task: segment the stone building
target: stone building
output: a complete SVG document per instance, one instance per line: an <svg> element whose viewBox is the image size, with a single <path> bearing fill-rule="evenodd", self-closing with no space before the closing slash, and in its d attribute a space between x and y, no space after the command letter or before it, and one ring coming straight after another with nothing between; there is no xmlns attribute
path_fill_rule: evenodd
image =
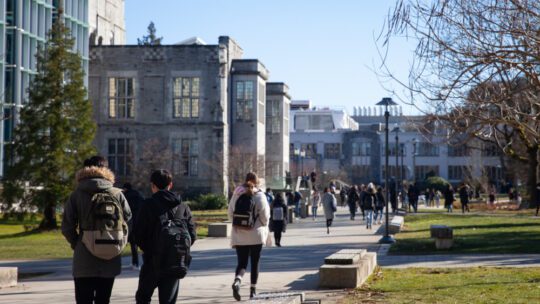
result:
<svg viewBox="0 0 540 304"><path fill-rule="evenodd" d="M90 45L124 45L126 42L125 17L125 0L90 0L88 3L89 29L90 37Z"/></svg>
<svg viewBox="0 0 540 304"><path fill-rule="evenodd" d="M232 38L222 36L217 45L206 45L198 43L155 46L93 46L90 53L91 61L89 80L89 94L94 106L98 129L96 144L100 153L108 156L109 164L119 178L119 182L128 181L141 181L141 185L146 187L149 170L158 167L170 168L175 176L175 188L182 190L186 196L209 192L225 193L245 175L246 171L255 170L264 180L265 174L266 83L269 72L259 60L241 59L243 50ZM281 161L286 164L288 159Z"/></svg>

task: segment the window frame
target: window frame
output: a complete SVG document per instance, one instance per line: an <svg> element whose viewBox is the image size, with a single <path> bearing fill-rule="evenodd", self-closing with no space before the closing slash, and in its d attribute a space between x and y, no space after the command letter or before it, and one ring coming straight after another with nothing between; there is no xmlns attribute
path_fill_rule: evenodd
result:
<svg viewBox="0 0 540 304"><path fill-rule="evenodd" d="M197 119L200 117L201 89L201 81L200 77L194 76L195 77L180 76L173 78L172 107L173 107L172 114L173 118L178 119ZM183 87L187 84L188 88Z"/></svg>

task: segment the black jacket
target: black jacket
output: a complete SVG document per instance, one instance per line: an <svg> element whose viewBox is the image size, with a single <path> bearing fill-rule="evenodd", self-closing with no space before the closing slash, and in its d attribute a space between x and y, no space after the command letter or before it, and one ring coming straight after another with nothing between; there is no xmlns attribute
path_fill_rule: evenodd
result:
<svg viewBox="0 0 540 304"><path fill-rule="evenodd" d="M144 200L144 199L141 194L137 191L133 189L128 189L130 190L127 190L123 193L127 201L132 212L132 220L134 223L137 216L142 204Z"/></svg>
<svg viewBox="0 0 540 304"><path fill-rule="evenodd" d="M141 248L145 255L152 255L154 247L154 242L155 236L158 230L158 225L159 217L173 208L178 207L178 211L173 214L179 215L179 219L185 219L187 222L188 231L193 245L196 239L196 232L190 209L186 203L182 203L180 198L170 191L164 190L160 190L152 195L152 197L145 200L142 205L139 214L135 222L133 231L136 244Z"/></svg>
<svg viewBox="0 0 540 304"><path fill-rule="evenodd" d="M377 200L376 195L375 193L365 192L367 193L363 196L362 205L365 210L371 210L375 209L376 202Z"/></svg>
<svg viewBox="0 0 540 304"><path fill-rule="evenodd" d="M280 231L285 232L286 230L287 225L288 221L288 209L287 205L282 201L284 200L277 199L271 204L270 213L270 231ZM283 215L284 219L282 220L274 220L273 215L273 209L276 208L282 208L283 210Z"/></svg>

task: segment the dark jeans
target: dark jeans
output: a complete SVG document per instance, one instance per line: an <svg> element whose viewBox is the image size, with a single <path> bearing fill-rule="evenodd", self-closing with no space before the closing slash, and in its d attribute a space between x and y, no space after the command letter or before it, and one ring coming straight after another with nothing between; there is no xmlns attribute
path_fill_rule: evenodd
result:
<svg viewBox="0 0 540 304"><path fill-rule="evenodd" d="M327 219L326 222L326 227L330 227L332 225L333 221L333 219Z"/></svg>
<svg viewBox="0 0 540 304"><path fill-rule="evenodd" d="M274 236L276 245L280 245L280 243L282 235L282 231L280 230L278 231L274 231Z"/></svg>
<svg viewBox="0 0 540 304"><path fill-rule="evenodd" d="M235 273L235 276L243 276L246 271L247 266L249 258L251 257L251 270L250 274L251 284L257 284L259 271L259 264L262 248L262 244L257 245L252 245L236 246L237 260L237 265Z"/></svg>
<svg viewBox="0 0 540 304"><path fill-rule="evenodd" d="M154 268L150 257L145 257L143 254L143 264L140 272L139 279L138 289L136 293L136 303L149 303L156 287L158 288L159 297L159 304L171 304L176 303L179 289L179 279L171 277L161 277L157 275Z"/></svg>
<svg viewBox="0 0 540 304"><path fill-rule="evenodd" d="M351 219L354 219L356 212L356 203L348 203Z"/></svg>
<svg viewBox="0 0 540 304"><path fill-rule="evenodd" d="M115 278L88 277L84 277L82 278L74 278L75 288L75 296L77 304L108 304L110 300L112 290Z"/></svg>
<svg viewBox="0 0 540 304"><path fill-rule="evenodd" d="M132 258L132 264L138 266L139 266L139 259L138 255L137 246L132 240L130 243Z"/></svg>
<svg viewBox="0 0 540 304"><path fill-rule="evenodd" d="M466 209L469 213L470 211L468 204L469 203L462 203L462 213L466 213L465 212Z"/></svg>

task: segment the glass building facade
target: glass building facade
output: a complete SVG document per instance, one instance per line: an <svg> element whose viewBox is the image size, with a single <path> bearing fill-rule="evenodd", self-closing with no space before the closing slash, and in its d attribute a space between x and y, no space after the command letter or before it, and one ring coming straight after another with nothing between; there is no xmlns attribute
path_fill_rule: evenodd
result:
<svg viewBox="0 0 540 304"><path fill-rule="evenodd" d="M28 89L33 76L36 72L36 62L35 55L38 47L46 42L47 33L58 16L58 8L63 8L63 18L66 25L70 30L75 42L73 51L79 53L83 60L82 65L87 75L89 59L88 52L88 0L0 0L0 107L3 114L3 119L0 125L0 175L4 174L5 166L12 157L6 153L6 147L11 143L14 125L18 122L18 110L28 102Z"/></svg>

